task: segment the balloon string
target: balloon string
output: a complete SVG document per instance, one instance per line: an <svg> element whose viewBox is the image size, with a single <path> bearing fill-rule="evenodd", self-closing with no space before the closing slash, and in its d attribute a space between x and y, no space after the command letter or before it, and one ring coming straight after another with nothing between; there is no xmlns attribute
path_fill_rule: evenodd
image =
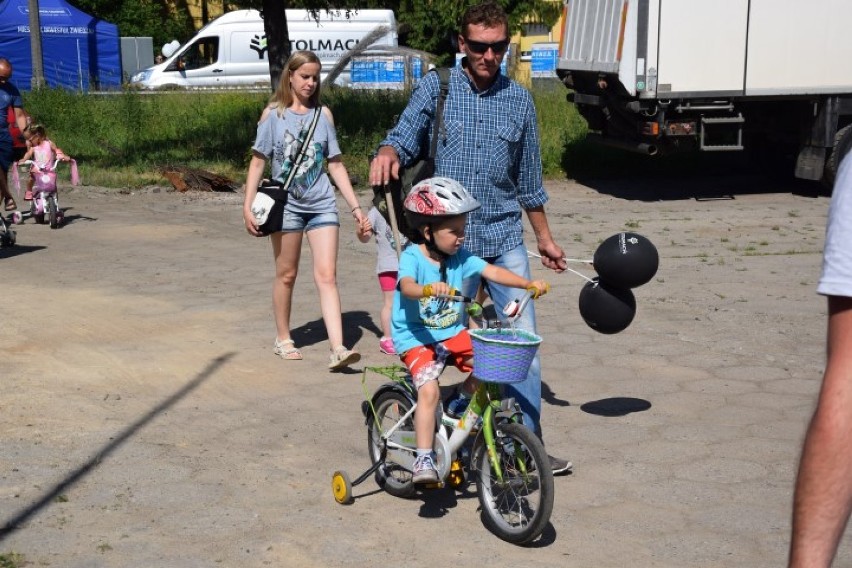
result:
<svg viewBox="0 0 852 568"><path fill-rule="evenodd" d="M588 277L581 273L566 266L566 270L573 273L590 282L594 281L593 279ZM567 262L576 262L592 264L592 260L585 260L569 259L562 257ZM541 259L541 255L536 254L531 251L527 250L528 255Z"/></svg>
<svg viewBox="0 0 852 568"><path fill-rule="evenodd" d="M590 259L575 259L563 257L562 260L569 262L587 264L592 265L594 260ZM541 255L534 253L528 249L527 251L528 255L530 255L540 259Z"/></svg>

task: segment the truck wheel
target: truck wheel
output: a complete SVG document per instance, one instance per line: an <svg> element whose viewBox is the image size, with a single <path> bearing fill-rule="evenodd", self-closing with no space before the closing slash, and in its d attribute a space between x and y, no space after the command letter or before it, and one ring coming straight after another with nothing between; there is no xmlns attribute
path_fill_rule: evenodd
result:
<svg viewBox="0 0 852 568"><path fill-rule="evenodd" d="M826 163L823 179L823 183L830 189L833 188L834 183L839 166L843 158L852 148L852 123L838 130L836 134L833 148Z"/></svg>

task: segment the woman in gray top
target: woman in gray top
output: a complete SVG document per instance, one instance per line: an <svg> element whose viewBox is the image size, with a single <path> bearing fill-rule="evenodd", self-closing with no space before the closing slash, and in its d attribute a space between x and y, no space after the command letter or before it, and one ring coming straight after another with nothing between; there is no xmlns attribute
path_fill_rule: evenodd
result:
<svg viewBox="0 0 852 568"><path fill-rule="evenodd" d="M270 236L275 262L275 277L273 287L273 306L277 331L274 352L286 360L302 360L302 354L291 339L290 322L293 289L298 271L303 234L307 236L313 259L313 275L320 298L320 307L330 343L330 370L341 369L360 360L360 355L343 344L341 307L336 278L336 269L340 226L334 190L328 175L334 180L358 225L367 222L354 192L346 169L342 161L331 111L320 105L320 61L312 51L296 51L285 66L277 89L261 116L247 174L243 213L246 230L254 236L261 236L250 207L267 164L270 160L272 179L285 180L293 167L297 169L290 191L281 229ZM321 114L302 161L294 163L308 131L314 113ZM322 168L326 160L328 164L328 174Z"/></svg>

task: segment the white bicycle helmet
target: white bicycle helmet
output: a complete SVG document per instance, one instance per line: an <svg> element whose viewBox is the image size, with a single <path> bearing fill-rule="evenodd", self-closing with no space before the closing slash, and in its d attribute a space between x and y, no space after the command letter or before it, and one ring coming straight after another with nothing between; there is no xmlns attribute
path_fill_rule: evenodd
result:
<svg viewBox="0 0 852 568"><path fill-rule="evenodd" d="M413 187L404 201L403 206L406 211L425 217L440 217L460 215L465 214L480 208L481 204L469 194L465 188L458 182L452 179L443 177L434 177L423 180Z"/></svg>

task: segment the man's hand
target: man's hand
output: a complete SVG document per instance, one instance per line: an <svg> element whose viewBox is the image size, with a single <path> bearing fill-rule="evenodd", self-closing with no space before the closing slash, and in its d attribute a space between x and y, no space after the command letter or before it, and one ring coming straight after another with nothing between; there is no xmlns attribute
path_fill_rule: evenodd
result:
<svg viewBox="0 0 852 568"><path fill-rule="evenodd" d="M371 163L369 177L370 186L382 186L387 185L393 179L398 179L400 164L399 157L395 149L390 146L381 146Z"/></svg>
<svg viewBox="0 0 852 568"><path fill-rule="evenodd" d="M538 242L538 249L541 256L541 261L544 266L559 273L564 272L567 267L564 251L552 240Z"/></svg>

